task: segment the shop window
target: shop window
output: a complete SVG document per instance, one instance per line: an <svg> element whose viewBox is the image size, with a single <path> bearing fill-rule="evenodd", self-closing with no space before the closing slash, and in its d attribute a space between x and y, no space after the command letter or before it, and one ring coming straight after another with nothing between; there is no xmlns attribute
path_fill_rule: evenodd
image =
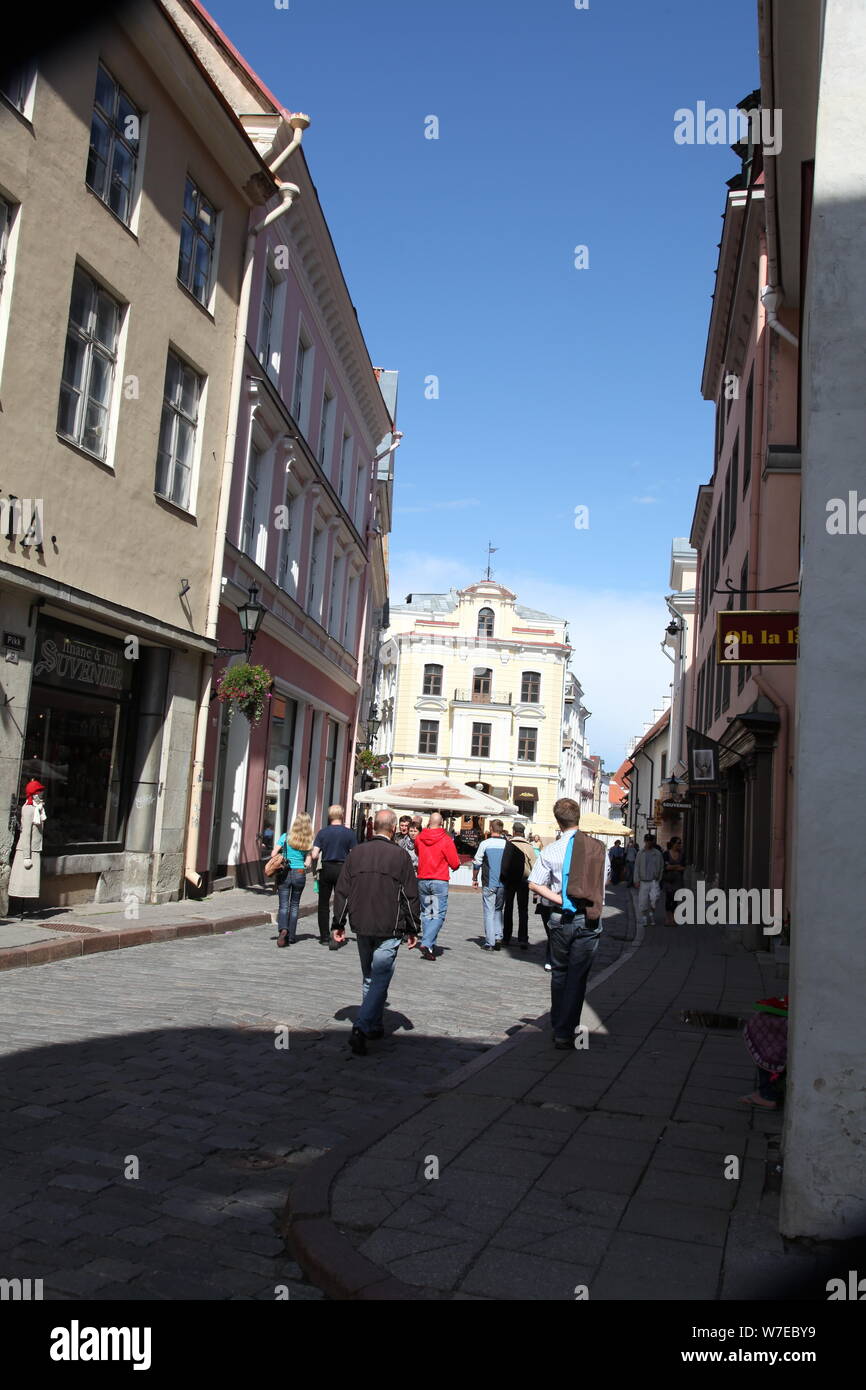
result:
<svg viewBox="0 0 866 1390"><path fill-rule="evenodd" d="M121 835L121 803L129 703L136 663L125 660L123 642L71 626L45 622L37 630L32 686L25 733L22 784L35 777L46 786L47 819L43 830L46 855L119 843Z"/></svg>
<svg viewBox="0 0 866 1390"><path fill-rule="evenodd" d="M289 827L290 810L295 792L294 751L297 715L297 702L275 692L271 702L267 780L261 832L262 853L265 858L269 857L275 843Z"/></svg>

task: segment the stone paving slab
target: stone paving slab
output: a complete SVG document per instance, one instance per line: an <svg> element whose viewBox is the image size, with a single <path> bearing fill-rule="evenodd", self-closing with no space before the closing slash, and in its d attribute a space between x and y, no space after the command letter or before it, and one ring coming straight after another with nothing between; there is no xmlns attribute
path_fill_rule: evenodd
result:
<svg viewBox="0 0 866 1390"><path fill-rule="evenodd" d="M547 1006L542 933L533 922L531 952L481 954L481 903L472 894L455 897L440 941L447 950L435 967L401 951L386 1018L389 1036L356 1059L345 1044L360 1002L360 969L354 942L335 953L319 946L314 922L303 922L297 946L277 951L273 925L166 942L159 951L121 950L60 960L39 970L8 970L0 979L0 1273L44 1279L46 1299L273 1299L283 1285L293 1300L343 1296L348 1282L357 1298L404 1298L403 1286L355 1248L379 1229L413 1229L416 1219L403 1220L428 1152L456 1156L510 1108L509 1098L463 1096L446 1085ZM384 1198L380 1182L350 1191L351 1241L326 1220L330 1154L375 1123L382 1125L383 1159L407 1166L408 1183ZM328 1260L304 1273L288 1249L279 1223L287 1195L307 1173L305 1229ZM490 1229L488 1209L472 1206L459 1186L447 1219L482 1236ZM439 1297L433 1284L411 1288L412 1300ZM286 1026L289 1047L278 1051L274 1040ZM329 1283L328 1267L338 1263L341 1284ZM126 1176L130 1157L137 1160L138 1176ZM425 1107L428 1116L413 1130L413 1117Z"/></svg>
<svg viewBox="0 0 866 1390"><path fill-rule="evenodd" d="M753 1086L753 1070L740 1033L689 1028L681 1023L681 1010L697 1006L717 1013L746 1012L763 995L785 991L780 969L765 952L759 959L713 929L668 928L657 923L590 989L582 1022L590 1028L589 1048L554 1052L543 1016L470 1068L456 1088L415 1113L384 1137L377 1132L365 1159L356 1142L341 1169L331 1154L330 1209L345 1235L382 1266L382 1278L396 1279L419 1291L434 1288L440 1297L478 1300L575 1299L577 1285L586 1284L590 1299L706 1300L731 1297L803 1262L803 1254L789 1251L775 1229L777 1196L763 1193L767 1138L780 1132L782 1116L745 1107L739 1097ZM404 1198L379 1225L371 1221L371 1157L393 1153L404 1163L392 1195ZM628 890L612 890L620 914L632 912ZM742 1162L740 1182L724 1176L731 1155ZM424 1172L424 1158L439 1157L439 1177ZM364 1174L367 1207L362 1211L356 1175ZM414 1144L418 1175L409 1179Z"/></svg>

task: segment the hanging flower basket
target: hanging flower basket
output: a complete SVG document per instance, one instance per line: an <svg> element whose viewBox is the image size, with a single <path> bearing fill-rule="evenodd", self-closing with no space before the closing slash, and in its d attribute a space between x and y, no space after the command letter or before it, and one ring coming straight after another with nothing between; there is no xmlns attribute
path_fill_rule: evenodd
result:
<svg viewBox="0 0 866 1390"><path fill-rule="evenodd" d="M382 780L387 775L387 766L383 757L376 754L370 749L357 749L355 760L355 767L356 773L366 773L376 781Z"/></svg>
<svg viewBox="0 0 866 1390"><path fill-rule="evenodd" d="M252 726L258 724L264 712L266 701L270 700L273 677L266 667L244 663L229 667L218 680L216 690L217 698L227 706L229 720L238 709L249 721Z"/></svg>

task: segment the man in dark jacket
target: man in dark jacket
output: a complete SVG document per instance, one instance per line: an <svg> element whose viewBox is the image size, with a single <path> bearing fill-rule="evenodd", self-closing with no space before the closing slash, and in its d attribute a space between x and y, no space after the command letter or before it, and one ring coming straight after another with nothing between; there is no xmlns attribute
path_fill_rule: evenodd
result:
<svg viewBox="0 0 866 1390"><path fill-rule="evenodd" d="M362 1005L350 1036L350 1046L356 1055L366 1054L366 1040L384 1037L383 1015L398 950L404 940L411 950L417 943L420 926L420 904L417 878L408 854L393 842L398 819L391 810L381 810L375 817L373 838L352 850L347 857L335 888L332 936L341 945L346 937L345 922L347 915L357 938L363 981Z"/></svg>
<svg viewBox="0 0 866 1390"><path fill-rule="evenodd" d="M513 909L516 897L518 912L518 943L521 950L528 950L528 921L529 875L534 865L536 856L534 847L525 837L525 825L521 822L514 822L512 835L503 852L500 875L505 891L503 922L504 926L502 939L505 946L511 943L513 929Z"/></svg>

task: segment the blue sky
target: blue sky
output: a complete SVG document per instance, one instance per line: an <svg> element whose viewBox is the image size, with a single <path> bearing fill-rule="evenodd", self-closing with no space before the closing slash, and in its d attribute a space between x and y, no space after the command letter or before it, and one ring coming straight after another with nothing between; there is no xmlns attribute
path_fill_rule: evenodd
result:
<svg viewBox="0 0 866 1390"><path fill-rule="evenodd" d="M712 411L699 390L726 181L739 167L728 145L676 145L673 112L700 102L727 109L758 85L756 0L726 0L724 7L688 0L590 0L589 10L576 10L573 1L417 0L289 0L288 10L246 0L210 0L215 19L284 104L313 118L303 144L374 362L400 371L399 422L406 438L397 453L391 594L446 589L481 577L488 538L495 546L494 575L528 604L570 619L573 663L593 715L588 727L592 748L614 767L668 689L672 667L661 653L671 538L689 534L696 489L712 472ZM574 529L577 505L589 506L589 530ZM425 399L425 379L439 377L439 399ZM426 117L438 117L439 139L425 139ZM573 265L578 244L589 248L588 269Z"/></svg>

